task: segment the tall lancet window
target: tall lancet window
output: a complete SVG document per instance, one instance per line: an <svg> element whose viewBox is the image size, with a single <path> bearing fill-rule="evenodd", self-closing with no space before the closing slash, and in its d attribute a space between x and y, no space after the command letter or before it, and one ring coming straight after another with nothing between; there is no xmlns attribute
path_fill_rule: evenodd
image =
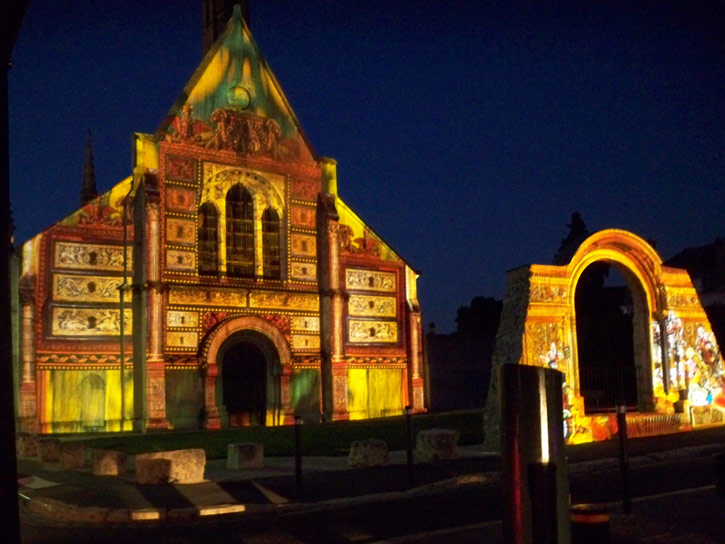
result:
<svg viewBox="0 0 725 544"><path fill-rule="evenodd" d="M198 265L200 274L217 274L218 270L218 213L216 207L211 203L205 203L199 208L198 217Z"/></svg>
<svg viewBox="0 0 725 544"><path fill-rule="evenodd" d="M263 252L263 274L265 278L279 279L281 275L280 238L280 222L278 214L273 208L269 207L264 212L262 216Z"/></svg>
<svg viewBox="0 0 725 544"><path fill-rule="evenodd" d="M253 202L250 194L242 185L237 184L228 191L226 198L226 241L227 275L237 277L253 277L255 272L254 263L254 241Z"/></svg>

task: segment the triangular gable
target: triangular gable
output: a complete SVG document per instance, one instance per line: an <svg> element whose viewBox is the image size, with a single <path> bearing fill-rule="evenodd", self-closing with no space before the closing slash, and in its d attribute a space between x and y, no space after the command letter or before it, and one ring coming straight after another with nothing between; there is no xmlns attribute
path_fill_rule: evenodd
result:
<svg viewBox="0 0 725 544"><path fill-rule="evenodd" d="M159 140L197 145L212 149L230 150L245 155L268 157L278 160L310 162L316 156L303 134L298 121L278 83L261 54L241 14L240 6L236 6L224 32L207 54L156 133Z"/></svg>
<svg viewBox="0 0 725 544"><path fill-rule="evenodd" d="M56 225L62 226L83 227L95 228L100 227L118 227L123 225L123 203L130 193L133 177L129 176L104 193L100 195L69 215L57 222Z"/></svg>
<svg viewBox="0 0 725 544"><path fill-rule="evenodd" d="M337 196L335 204L338 213L339 219L341 242L341 251L345 254L368 255L391 261L404 261L401 257L376 233L346 204Z"/></svg>

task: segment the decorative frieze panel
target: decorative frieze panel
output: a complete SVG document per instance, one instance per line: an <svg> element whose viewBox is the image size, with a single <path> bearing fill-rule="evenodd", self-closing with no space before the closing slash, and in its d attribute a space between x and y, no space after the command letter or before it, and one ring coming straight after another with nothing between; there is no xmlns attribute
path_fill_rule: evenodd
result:
<svg viewBox="0 0 725 544"><path fill-rule="evenodd" d="M174 186L167 186L166 193L166 207L170 210L175 211L192 213L196 211L196 191L187 188Z"/></svg>
<svg viewBox="0 0 725 544"><path fill-rule="evenodd" d="M168 249L166 252L166 268L170 270L185 271L196 271L195 253L192 251L177 250L173 249Z"/></svg>
<svg viewBox="0 0 725 544"><path fill-rule="evenodd" d="M291 236L291 251L292 255L303 257L316 257L316 238L311 235L306 235L293 233Z"/></svg>
<svg viewBox="0 0 725 544"><path fill-rule="evenodd" d="M352 316L389 317L395 318L397 315L396 297L389 297L365 295L358 295L354 294L349 296L348 309L348 314Z"/></svg>
<svg viewBox="0 0 725 544"><path fill-rule="evenodd" d="M291 340L292 350L320 350L320 337L315 335L292 335Z"/></svg>
<svg viewBox="0 0 725 544"><path fill-rule="evenodd" d="M166 335L166 346L173 348L183 348L196 349L198 346L198 336L197 332L191 331L169 331Z"/></svg>
<svg viewBox="0 0 725 544"><path fill-rule="evenodd" d="M567 290L562 286L551 284L534 284L531 286L530 299L531 302L546 303L554 303L563 304L567 303Z"/></svg>
<svg viewBox="0 0 725 544"><path fill-rule="evenodd" d="M291 187L291 192L292 198L303 200L314 201L316 200L319 189L318 184L310 180L301 180L297 179L292 182Z"/></svg>
<svg viewBox="0 0 725 544"><path fill-rule="evenodd" d="M319 332L320 328L320 322L318 317L295 317L290 318L290 327L292 331L298 331Z"/></svg>
<svg viewBox="0 0 725 544"><path fill-rule="evenodd" d="M290 265L291 267L290 275L292 279L306 281L316 281L317 277L316 263L298 262L293 261Z"/></svg>
<svg viewBox="0 0 725 544"><path fill-rule="evenodd" d="M192 158L172 155L166 155L166 179L170 179L187 182L195 182L196 174L196 160Z"/></svg>
<svg viewBox="0 0 725 544"><path fill-rule="evenodd" d="M86 276L62 274L53 274L53 299L59 301L119 303L119 288L124 278L116 276ZM131 301L131 294L130 290L125 293L125 301Z"/></svg>
<svg viewBox="0 0 725 544"><path fill-rule="evenodd" d="M247 306L247 290L226 290L212 289L190 288L172 288L169 293L169 303L177 305L193 305L212 306L243 307Z"/></svg>
<svg viewBox="0 0 725 544"><path fill-rule="evenodd" d="M315 207L295 204L290 205L290 213L292 225L296 227L314 229L316 226L316 214Z"/></svg>
<svg viewBox="0 0 725 544"><path fill-rule="evenodd" d="M53 307L51 315L51 333L55 336L120 336L120 309ZM124 324L126 336L131 333L132 319L132 313L130 309L124 312L125 317Z"/></svg>
<svg viewBox="0 0 725 544"><path fill-rule="evenodd" d="M348 323L348 338L351 343L397 343L398 339L398 326L397 322L389 321L374 321L350 319Z"/></svg>
<svg viewBox="0 0 725 544"><path fill-rule="evenodd" d="M197 327L199 324L199 316L198 312L190 311L181 311L171 310L167 312L167 327Z"/></svg>
<svg viewBox="0 0 725 544"><path fill-rule="evenodd" d="M124 268L123 246L117 245L110 245L59 241L54 244L54 264L56 268L115 271L122 272ZM132 251L130 246L127 251L127 269L132 271Z"/></svg>
<svg viewBox="0 0 725 544"><path fill-rule="evenodd" d="M216 201L218 206L223 206L228 191L235 185L241 183L255 197L255 206L265 207L270 205L278 209L284 209L285 180L283 176L265 172L264 173L213 162L205 161L202 166L202 174L203 182L201 196L201 201Z"/></svg>
<svg viewBox="0 0 725 544"><path fill-rule="evenodd" d="M392 293L396 292L396 274L393 272L387 272L363 269L346 268L346 289L353 290L374 291Z"/></svg>
<svg viewBox="0 0 725 544"><path fill-rule="evenodd" d="M278 309L285 309L305 311L319 311L319 298L317 294L292 293L287 292L269 291L251 290L249 302L251 308Z"/></svg>
<svg viewBox="0 0 725 544"><path fill-rule="evenodd" d="M168 242L173 243L189 245L194 245L196 241L196 225L194 221L184 219L172 218L168 217L166 220L166 237Z"/></svg>
<svg viewBox="0 0 725 544"><path fill-rule="evenodd" d="M673 307L680 308L700 308L700 302L697 293L694 288L670 288L672 287L666 289L668 307L673 308Z"/></svg>

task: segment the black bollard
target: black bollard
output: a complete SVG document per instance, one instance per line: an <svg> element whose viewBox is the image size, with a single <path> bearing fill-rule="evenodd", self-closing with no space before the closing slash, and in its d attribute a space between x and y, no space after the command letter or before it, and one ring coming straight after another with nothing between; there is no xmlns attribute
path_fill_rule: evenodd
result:
<svg viewBox="0 0 725 544"><path fill-rule="evenodd" d="M407 457L408 479L409 487L413 488L414 476L413 440L412 419L412 409L409 405L405 407L404 411L406 419L407 441Z"/></svg>
<svg viewBox="0 0 725 544"><path fill-rule="evenodd" d="M558 544L557 495L556 464L552 462L537 462L529 463L528 468L529 496L531 504L532 536L532 544Z"/></svg>
<svg viewBox="0 0 725 544"><path fill-rule="evenodd" d="M572 544L611 544L610 513L606 505L598 504L576 504L571 506L571 532Z"/></svg>
<svg viewBox="0 0 725 544"><path fill-rule="evenodd" d="M302 466L302 456L301 433L302 417L298 415L294 415L294 433L295 455L295 482L296 498L299 503L303 500Z"/></svg>
<svg viewBox="0 0 725 544"><path fill-rule="evenodd" d="M619 442L619 453L620 467L622 482L622 498L623 512L628 515L631 509L631 504L629 480L629 470L627 440L626 405L622 404L616 406Z"/></svg>
<svg viewBox="0 0 725 544"><path fill-rule="evenodd" d="M498 371L501 441L503 514L503 539L506 544L570 544L569 489L564 446L562 392L563 374L556 370L540 367L515 364L501 364Z"/></svg>

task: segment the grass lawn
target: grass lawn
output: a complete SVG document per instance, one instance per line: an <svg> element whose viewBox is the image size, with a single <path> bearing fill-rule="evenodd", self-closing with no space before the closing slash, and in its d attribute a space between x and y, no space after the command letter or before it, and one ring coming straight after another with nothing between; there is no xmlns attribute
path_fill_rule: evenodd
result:
<svg viewBox="0 0 725 544"><path fill-rule="evenodd" d="M263 442L265 456L294 456L294 426L278 427L243 427L234 429L137 433L101 435L84 439L88 448L120 450L130 454L189 448L203 448L208 458L225 458L227 454L227 444L235 442ZM390 450L406 449L406 427L404 415L386 418L319 424L304 424L301 429L303 455L319 455L324 456L347 455L351 441L372 438L385 440ZM483 410L474 410L435 414L413 415L414 440L417 431L435 428L456 429L460 434L459 445L477 444L483 442Z"/></svg>

